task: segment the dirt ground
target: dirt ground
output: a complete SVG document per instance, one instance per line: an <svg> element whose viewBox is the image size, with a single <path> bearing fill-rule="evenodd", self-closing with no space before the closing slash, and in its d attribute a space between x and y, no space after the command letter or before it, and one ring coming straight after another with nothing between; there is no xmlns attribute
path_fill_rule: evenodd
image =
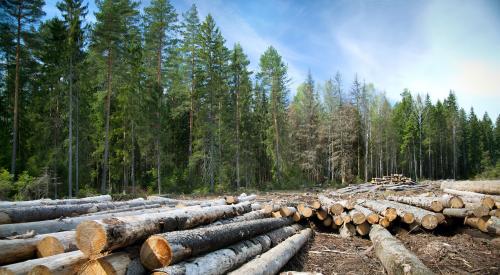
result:
<svg viewBox="0 0 500 275"><path fill-rule="evenodd" d="M393 234L427 266L437 274L500 274L500 238L495 238L476 229L469 228L457 222L441 228L433 232L426 232L422 230L416 230L410 233L406 228L397 229ZM346 239L341 238L337 232L328 230L311 223L316 232L314 239L295 257L281 271L301 271L316 272L324 274L387 274L374 252L371 241L367 238L362 238L358 236ZM259 197L264 200L271 200L282 203L309 202L315 197L316 192L277 192L273 193L260 194ZM360 193L359 197L366 197Z"/></svg>

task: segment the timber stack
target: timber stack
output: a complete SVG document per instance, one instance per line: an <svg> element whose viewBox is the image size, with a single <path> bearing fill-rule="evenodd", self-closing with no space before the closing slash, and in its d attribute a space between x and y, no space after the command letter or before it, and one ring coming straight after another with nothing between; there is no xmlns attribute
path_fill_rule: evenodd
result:
<svg viewBox="0 0 500 275"><path fill-rule="evenodd" d="M388 176L384 176L381 178L372 178L371 183L379 185L382 184L415 184L415 182L410 178L406 177L402 174L393 174Z"/></svg>
<svg viewBox="0 0 500 275"><path fill-rule="evenodd" d="M242 194L218 199L202 200L179 200L161 196L152 196L147 198L121 202L113 202L110 196L102 196L80 199L27 201L23 202L0 202L0 233L0 274L190 274L224 274L231 272L238 274L240 268L251 269L264 263L277 272L313 237L313 231L295 222L303 218L312 217L312 210L302 209L305 215L298 218L296 208L263 201L257 202L257 196ZM61 216L57 219L51 219L55 213ZM252 262L261 255L259 263ZM272 254L273 258L263 257Z"/></svg>

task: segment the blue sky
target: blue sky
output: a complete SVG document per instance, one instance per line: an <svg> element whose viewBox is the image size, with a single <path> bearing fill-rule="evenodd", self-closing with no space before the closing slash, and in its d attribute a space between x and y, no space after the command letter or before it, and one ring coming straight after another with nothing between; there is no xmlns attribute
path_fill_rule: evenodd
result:
<svg viewBox="0 0 500 275"><path fill-rule="evenodd" d="M235 42L240 42L251 61L251 69L257 71L259 57L269 45L273 45L283 57L289 68L290 90L293 95L297 86L306 78L307 70L311 71L316 82L321 82L333 76L338 70L343 75L344 87L348 89L356 72L360 79L373 83L378 90L385 91L391 101L398 100L403 89L408 88L414 93L429 93L434 100L445 98L451 88L457 95L459 104L467 110L472 106L480 116L487 111L493 120L500 114L500 0L468 0L459 1L449 0L411 0L406 1L366 0L342 0L338 1L316 0L254 0L250 1L240 0L227 1L215 0L194 1L190 0L171 0L179 14L185 12L193 3L197 4L201 19L211 12L227 41L227 46L231 48ZM47 0L46 10L48 18L57 15L56 0ZM90 0L89 20L94 20L95 2ZM149 1L141 1L141 6L149 5Z"/></svg>

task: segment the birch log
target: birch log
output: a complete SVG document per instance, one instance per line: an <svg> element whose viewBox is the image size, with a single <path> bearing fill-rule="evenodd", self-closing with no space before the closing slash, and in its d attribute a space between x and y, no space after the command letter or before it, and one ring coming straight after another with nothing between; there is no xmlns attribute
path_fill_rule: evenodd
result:
<svg viewBox="0 0 500 275"><path fill-rule="evenodd" d="M76 199L58 199L60 200L45 199L26 201L0 202L0 209L5 208L30 207L35 206L58 205L84 204L89 203L98 203L102 202L111 201L112 199L110 195L102 195L98 196Z"/></svg>
<svg viewBox="0 0 500 275"><path fill-rule="evenodd" d="M228 274L235 275L240 274L251 275L262 274L260 275L275 274L296 254L313 235L312 230L308 228L301 231L301 232L290 237L275 247L266 252L259 257L247 263L230 273Z"/></svg>
<svg viewBox="0 0 500 275"><path fill-rule="evenodd" d="M0 225L0 238L3 238L26 233L33 230L37 234L43 234L64 231L74 230L78 224L84 221L109 218L123 216L139 215L149 213L160 213L172 210L168 208L155 208L153 209L147 209L128 212L123 212L103 214L97 213L94 215L83 216L71 218L57 219L33 222L12 224L4 224Z"/></svg>
<svg viewBox="0 0 500 275"><path fill-rule="evenodd" d="M435 197L422 197L400 196L389 196L386 198L390 201L393 201L410 205L419 207L428 210L436 212L441 212L443 209L443 205L441 201L441 198Z"/></svg>
<svg viewBox="0 0 500 275"><path fill-rule="evenodd" d="M486 229L488 233L491 233L496 235L500 235L500 218L493 216L487 221L486 225Z"/></svg>
<svg viewBox="0 0 500 275"><path fill-rule="evenodd" d="M109 251L117 248L124 247L146 238L151 235L169 231L192 228L192 227L209 223L222 218L232 217L251 211L251 204L248 202L232 205L223 205L204 208L187 208L174 210L162 213L146 214L135 216L116 217L107 219L88 221L79 224L76 230L76 239L77 247L84 253L89 256L98 254L104 251Z"/></svg>
<svg viewBox="0 0 500 275"><path fill-rule="evenodd" d="M319 195L318 197L319 201L320 199L321 205L327 212L332 214L333 215L340 215L344 210L344 206L327 197L323 195Z"/></svg>
<svg viewBox="0 0 500 275"><path fill-rule="evenodd" d="M406 249L401 242L389 233L390 232L378 225L373 225L369 234L371 240L374 246L375 253L380 260L389 275L409 274L416 275L424 275L435 274L416 257L413 253Z"/></svg>
<svg viewBox="0 0 500 275"><path fill-rule="evenodd" d="M462 208L444 208L442 213L447 217L460 218L464 218L469 216L473 216L474 214L472 209Z"/></svg>
<svg viewBox="0 0 500 275"><path fill-rule="evenodd" d="M426 229L431 230L437 227L439 220L433 212L423 209L409 205L399 203L395 202L385 201L381 202L386 203L397 209L397 211L408 213L412 213L415 218L415 222L422 226L422 227Z"/></svg>
<svg viewBox="0 0 500 275"><path fill-rule="evenodd" d="M187 258L211 251L216 250L242 240L291 224L293 221L288 218L270 218L252 221L247 221L197 229L170 232L151 236L142 245L140 254L142 263L147 269L151 270L179 262Z"/></svg>
<svg viewBox="0 0 500 275"><path fill-rule="evenodd" d="M53 262L64 263L63 265L66 267L65 270L72 270L72 267L86 260L86 257L79 251L72 251L74 252L65 253L52 256L44 258L40 258L4 266L0 267L0 275L23 274L28 274L31 270L37 266L42 265ZM61 273L64 274L74 274L72 273Z"/></svg>
<svg viewBox="0 0 500 275"><path fill-rule="evenodd" d="M486 181L463 181L443 182L441 185L441 189L453 189L462 191L466 191L479 193L496 195L500 195L500 180L490 180Z"/></svg>
<svg viewBox="0 0 500 275"><path fill-rule="evenodd" d="M354 209L364 214L366 218L366 221L371 224L377 224L379 220L379 215L369 209L364 207L360 205L355 205Z"/></svg>
<svg viewBox="0 0 500 275"><path fill-rule="evenodd" d="M293 225L274 230L268 233L260 235L252 239L243 241L219 250L173 265L154 270L153 274L158 275L182 275L186 274L193 275L213 275L224 274L240 266L253 258L265 252L274 246L301 230L301 226L297 225Z"/></svg>
<svg viewBox="0 0 500 275"><path fill-rule="evenodd" d="M390 204L384 203L380 201L370 200L360 200L359 202L362 206L366 207L383 216L386 217L389 222L391 222L397 218L398 217L396 209L391 206Z"/></svg>
<svg viewBox="0 0 500 275"><path fill-rule="evenodd" d="M45 261L39 263L32 268L28 274L31 275L67 275L76 274L80 268L87 260L87 259L80 250L68 253L60 254L45 258Z"/></svg>

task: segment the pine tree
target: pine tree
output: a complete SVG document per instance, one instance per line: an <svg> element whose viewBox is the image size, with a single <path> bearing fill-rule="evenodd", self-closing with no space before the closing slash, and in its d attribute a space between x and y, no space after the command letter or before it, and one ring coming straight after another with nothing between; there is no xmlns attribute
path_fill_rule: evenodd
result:
<svg viewBox="0 0 500 275"><path fill-rule="evenodd" d="M65 0L58 3L57 6L62 13L65 22L67 33L67 40L66 44L67 48L66 52L69 63L67 76L69 84L69 100L68 139L68 195L71 199L73 195L73 176L73 116L73 85L76 77L75 72L75 63L80 63L83 58L84 34L84 29L83 22L87 13L87 5L84 6L82 0ZM76 196L78 193L78 158L76 156ZM75 154L78 156L78 151ZM76 142L78 145L78 138ZM76 126L78 129L78 124Z"/></svg>
<svg viewBox="0 0 500 275"><path fill-rule="evenodd" d="M111 102L113 94L115 81L113 78L115 73L116 65L120 60L123 49L124 36L130 23L130 18L138 15L136 8L137 4L126 0L113 1L111 0L96 1L99 11L95 14L97 22L94 27L92 38L91 49L99 60L105 63L105 79L106 91L105 110L103 158L101 163L102 167L101 180L101 193L107 193L106 182L108 178L109 156L109 147L111 106Z"/></svg>
<svg viewBox="0 0 500 275"><path fill-rule="evenodd" d="M287 86L288 82L287 71L287 67L282 60L276 49L270 46L260 58L260 71L258 75L262 89L269 95L269 112L271 124L267 131L266 141L267 151L273 161L273 179L278 185L282 184L282 174L285 167L284 158L285 154L287 130L287 125L286 114L288 105L287 100Z"/></svg>
<svg viewBox="0 0 500 275"><path fill-rule="evenodd" d="M24 0L5 0L0 2L0 8L5 12L1 13L6 16L6 20L9 31L15 30L16 53L15 61L16 65L15 69L14 92L13 114L12 133L12 145L11 174L16 175L16 168L18 145L18 139L19 109L20 95L22 88L22 83L20 83L21 67L21 52L23 47L26 47L30 44L25 40L29 39L34 26L38 23L41 17L45 14L42 9L44 2L43 0L32 0L28 1Z"/></svg>
<svg viewBox="0 0 500 275"><path fill-rule="evenodd" d="M154 84L151 92L157 94L152 96L153 108L155 111L155 116L151 125L155 126L150 130L153 134L156 159L156 170L157 188L159 195L161 192L161 157L160 130L162 121L160 113L163 107L164 83L164 64L167 57L166 52L173 44L173 40L176 35L177 28L176 24L177 20L177 15L173 7L168 0L155 0L151 2L150 6L145 8L144 22L145 34L145 45L146 67L152 69L148 70L150 82Z"/></svg>

